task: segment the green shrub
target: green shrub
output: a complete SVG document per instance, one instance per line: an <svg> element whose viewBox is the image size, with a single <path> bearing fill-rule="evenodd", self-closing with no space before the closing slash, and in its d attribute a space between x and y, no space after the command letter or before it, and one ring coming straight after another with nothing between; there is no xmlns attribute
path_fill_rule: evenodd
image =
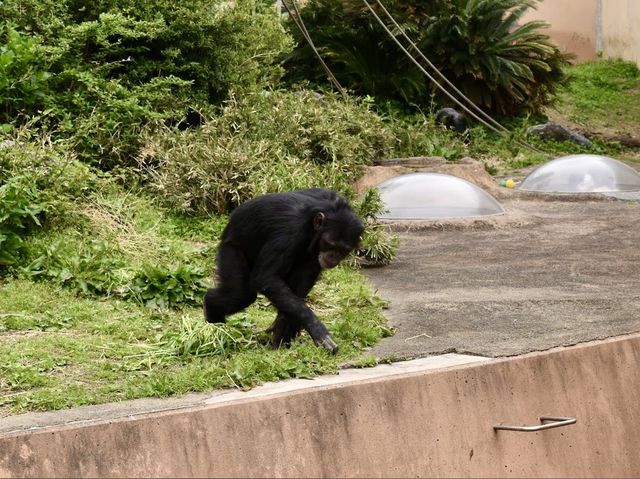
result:
<svg viewBox="0 0 640 479"><path fill-rule="evenodd" d="M91 188L93 176L87 167L77 161L65 150L54 146L45 138L31 137L23 131L0 142L0 266L16 263L23 248L24 238L36 228L42 227L44 221L54 218L64 219L76 198L81 197L86 190Z"/></svg>
<svg viewBox="0 0 640 479"><path fill-rule="evenodd" d="M41 225L39 217L43 209L42 205L38 200L34 186L24 176L14 176L4 184L0 184L0 266L15 263L23 243L23 237L30 227Z"/></svg>
<svg viewBox="0 0 640 479"><path fill-rule="evenodd" d="M208 286L204 280L207 275L201 268L185 263L166 265L144 264L122 290L124 296L135 300L152 308L163 309L181 304L198 305L202 303L202 298Z"/></svg>
<svg viewBox="0 0 640 479"><path fill-rule="evenodd" d="M50 75L44 68L44 53L39 44L34 38L21 34L7 25L0 27L0 125L13 122L16 116L21 114L27 117L36 113L42 106L48 91L48 80Z"/></svg>
<svg viewBox="0 0 640 479"><path fill-rule="evenodd" d="M390 263L395 257L399 244L399 240L397 236L391 235L385 231L384 225L377 220L376 215L384 211L384 206L376 189L370 189L365 194L361 200L355 205L356 212L365 225L365 230L359 247L355 252L355 256L361 260L363 260L365 265L385 265Z"/></svg>
<svg viewBox="0 0 640 479"><path fill-rule="evenodd" d="M182 117L187 103L184 92L188 90L188 83L174 78L159 79L148 84L137 87L126 88L116 79L108 80L76 70L70 69L63 75L75 86L66 94L62 94L51 100L51 114L47 119L62 137L69 138L79 158L84 161L107 170L122 166L130 166L134 163L133 159L143 145L141 138L142 131L150 125ZM175 93L174 102L170 103L171 93Z"/></svg>
<svg viewBox="0 0 640 479"><path fill-rule="evenodd" d="M25 0L20 2L0 2L0 17L14 23L17 31L32 37L26 47L20 47L24 57L37 45L47 54L47 71L53 74L47 81L48 95L42 100L46 113L44 121L62 137L71 139L81 159L99 164L106 169L130 164L140 145L140 132L143 127L156 124L175 124L187 122L187 112L205 110L225 99L233 91L243 94L246 90L261 89L279 78L282 69L274 61L290 44L290 39L281 27L273 6L259 0L242 0L235 2L199 0L183 3L166 0L135 1L131 0L101 0L87 4L73 0ZM0 86L0 107L4 96L9 99L16 95ZM17 104L12 108L26 111L33 101L26 105Z"/></svg>
<svg viewBox="0 0 640 479"><path fill-rule="evenodd" d="M150 137L144 155L140 160L149 177L151 190L173 208L183 212L203 214L225 212L250 198L267 192L292 190L315 186L324 186L351 195L351 184L360 175L362 166L387 155L393 146L394 139L385 128L380 117L369 111L369 102L342 98L332 94L320 96L308 91L288 92L275 91L244 96L230 100L220 115L213 118L198 130L177 132L168 130L161 134Z"/></svg>
<svg viewBox="0 0 640 479"><path fill-rule="evenodd" d="M390 0L383 3L418 47L446 77L479 106L498 114L511 114L538 109L552 101L556 89L563 79L562 68L568 60L541 30L546 24L537 21L520 24L523 14L536 5L537 0L438 0L426 2ZM302 10L302 15L312 38L340 82L359 93L373 95L380 99L398 100L406 104L429 105L432 93L439 97L440 93L406 56L382 28L363 4L356 0L310 0ZM298 34L298 45L286 62L288 81L308 80L325 83L325 76L307 45ZM404 45L409 45L395 28L390 28ZM379 16L386 20L384 13L377 8ZM442 97L442 103L450 101Z"/></svg>
<svg viewBox="0 0 640 479"><path fill-rule="evenodd" d="M86 165L78 161L75 156L63 145L54 144L47 134L35 134L26 128L14 131L12 136L6 136L4 140L0 141L0 185L17 176L21 176L31 183L44 203L46 212L51 213L60 213L68 206L68 202L84 196L95 188L98 180L96 174Z"/></svg>
<svg viewBox="0 0 640 479"><path fill-rule="evenodd" d="M108 241L100 240L93 240L87 243L80 241L76 238L67 238L63 242L60 238L44 246L44 251L21 270L23 274L34 279L47 280L75 290L89 296L110 296L124 280L125 275L123 258Z"/></svg>
<svg viewBox="0 0 640 479"><path fill-rule="evenodd" d="M200 266L187 262L190 258L185 258L185 261L167 262L166 258L158 258L156 263L146 262L138 265L125 255L114 242L102 239L87 240L83 236L66 230L48 235L33 242L29 249L29 262L18 270L21 274L32 279L48 281L76 291L86 296L100 297L113 296L140 303L155 309L164 309L182 305L199 305L206 288L205 278L208 276Z"/></svg>

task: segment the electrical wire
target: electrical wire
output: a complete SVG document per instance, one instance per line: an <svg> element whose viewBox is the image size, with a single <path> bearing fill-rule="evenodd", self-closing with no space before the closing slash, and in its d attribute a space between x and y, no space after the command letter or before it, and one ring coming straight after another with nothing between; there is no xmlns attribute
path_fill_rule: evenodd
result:
<svg viewBox="0 0 640 479"><path fill-rule="evenodd" d="M327 74L330 80L342 95L346 97L346 92L332 72L326 64L314 44L306 28L301 16L295 0L290 0L294 10L295 10L295 16L287 4L286 0L282 0L281 2L305 39L320 62Z"/></svg>
<svg viewBox="0 0 640 479"><path fill-rule="evenodd" d="M498 124L501 129L497 128L480 117L455 97L440 84L402 44L393 34L368 2L367 0L362 0L366 6L378 22L390 37L415 65L428 77L431 82L449 98L472 117L496 133L503 135L511 133L507 129L491 118L492 122ZM550 157L551 155L523 141L513 138L516 143L537 153ZM415 50L419 50L415 44L409 40ZM382 6L379 0L376 0L378 4ZM394 19L394 24L400 29ZM426 59L426 57L420 52L421 56ZM488 116L486 113L482 112L484 116ZM474 108L479 109L474 103ZM471 99L465 98L471 103ZM387 13L390 17L390 14L382 7ZM432 67L437 70L435 66ZM407 39L409 38L404 34Z"/></svg>
<svg viewBox="0 0 640 479"><path fill-rule="evenodd" d="M420 57L424 60L434 73L438 76L448 85L478 113L495 126L505 131L510 131L494 119L480 108L453 84L422 52L406 33L404 29L398 24L393 16L389 12L381 2L380 0L376 0L377 5L383 10L387 17L404 38L408 41L410 45Z"/></svg>

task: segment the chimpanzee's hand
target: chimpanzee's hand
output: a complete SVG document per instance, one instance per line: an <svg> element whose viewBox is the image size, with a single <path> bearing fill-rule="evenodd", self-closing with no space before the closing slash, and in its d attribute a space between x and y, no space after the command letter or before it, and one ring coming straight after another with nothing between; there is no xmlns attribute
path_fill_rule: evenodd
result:
<svg viewBox="0 0 640 479"><path fill-rule="evenodd" d="M321 346L328 350L333 354L337 354L338 350L338 347L331 337L325 325L313 315L313 313L308 309L310 319L309 323L305 328L317 346Z"/></svg>
<svg viewBox="0 0 640 479"><path fill-rule="evenodd" d="M316 345L321 346L330 351L333 355L337 354L338 350L338 347L329 334L318 340L313 339L316 344Z"/></svg>

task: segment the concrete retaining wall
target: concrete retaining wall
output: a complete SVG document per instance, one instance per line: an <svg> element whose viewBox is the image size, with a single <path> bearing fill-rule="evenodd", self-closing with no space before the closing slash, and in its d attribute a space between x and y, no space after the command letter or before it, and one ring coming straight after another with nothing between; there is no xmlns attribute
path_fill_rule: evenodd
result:
<svg viewBox="0 0 640 479"><path fill-rule="evenodd" d="M180 410L134 416L111 421L99 420L80 425L51 427L29 432L16 432L0 436L0 476L144 477L169 476L296 477L399 476L584 477L638 476L640 472L640 372L640 336L634 336L457 367L400 374L384 378L329 385L258 397L248 396ZM494 431L493 425L500 423L535 424L540 415L569 415L578 418L575 425L534 433Z"/></svg>

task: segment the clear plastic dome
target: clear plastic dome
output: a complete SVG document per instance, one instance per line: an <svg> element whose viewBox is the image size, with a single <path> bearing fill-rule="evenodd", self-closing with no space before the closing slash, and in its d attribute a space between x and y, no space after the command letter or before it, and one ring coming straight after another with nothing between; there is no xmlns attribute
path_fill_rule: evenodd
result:
<svg viewBox="0 0 640 479"><path fill-rule="evenodd" d="M603 156L584 154L578 154L561 157L544 164L529 174L519 186L518 190L539 192L558 193L618 192L640 190L640 175L632 168L619 161Z"/></svg>
<svg viewBox="0 0 640 479"><path fill-rule="evenodd" d="M463 179L449 175L437 173L413 173L392 178L377 185L382 200L388 212L378 215L384 219L423 219L456 218L504 214L504 209L493 197L477 186Z"/></svg>

